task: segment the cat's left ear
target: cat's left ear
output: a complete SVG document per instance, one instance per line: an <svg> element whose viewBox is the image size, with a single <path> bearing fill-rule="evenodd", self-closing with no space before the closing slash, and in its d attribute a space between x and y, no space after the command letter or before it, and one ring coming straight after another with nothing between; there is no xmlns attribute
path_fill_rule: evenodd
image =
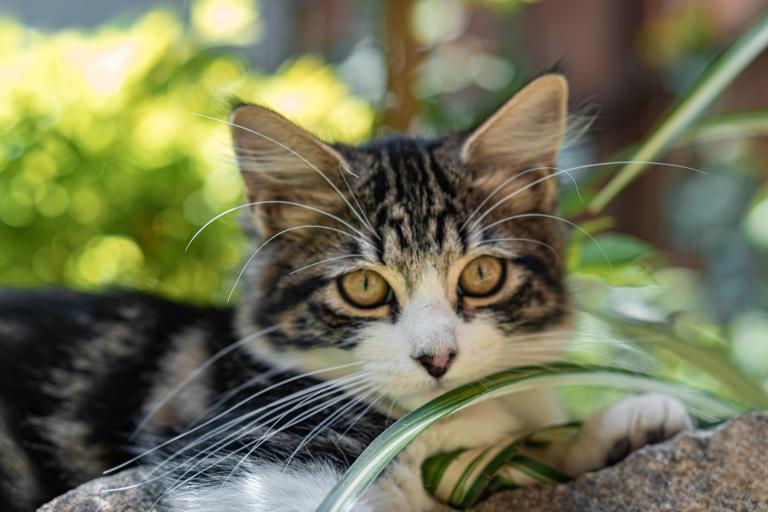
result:
<svg viewBox="0 0 768 512"><path fill-rule="evenodd" d="M280 231L302 225L328 221L327 217L323 217L316 210L335 212L344 208L344 198L339 190L344 186L342 175L348 167L341 155L331 147L309 132L268 108L256 105L243 105L234 109L230 117L230 122L235 151L248 198L252 203L260 203L251 209L254 224L262 235L271 236Z"/></svg>
<svg viewBox="0 0 768 512"><path fill-rule="evenodd" d="M461 159L473 176L474 186L488 195L501 186L493 198L500 199L521 190L509 203L510 207L523 210L538 209L548 210L553 208L556 200L556 178L542 179L552 174L558 150L564 135L567 116L568 88L566 80L560 75L552 74L536 79L519 92L466 139L461 151ZM525 191L521 189L537 180L542 180Z"/></svg>

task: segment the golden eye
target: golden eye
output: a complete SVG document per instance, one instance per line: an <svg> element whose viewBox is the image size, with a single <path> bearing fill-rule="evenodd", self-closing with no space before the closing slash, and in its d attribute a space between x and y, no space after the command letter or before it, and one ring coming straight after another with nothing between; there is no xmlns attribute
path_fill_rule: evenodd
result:
<svg viewBox="0 0 768 512"><path fill-rule="evenodd" d="M389 286L385 279L379 274L373 271L367 270L360 270L346 274L339 281L339 289L342 296L351 304L359 308L373 308L382 305L390 300L391 295Z"/></svg>
<svg viewBox="0 0 768 512"><path fill-rule="evenodd" d="M503 283L505 276L505 266L503 262L497 258L490 256L481 256L471 261L462 271L459 278L459 283L460 293L473 297L482 297L491 295L499 290Z"/></svg>

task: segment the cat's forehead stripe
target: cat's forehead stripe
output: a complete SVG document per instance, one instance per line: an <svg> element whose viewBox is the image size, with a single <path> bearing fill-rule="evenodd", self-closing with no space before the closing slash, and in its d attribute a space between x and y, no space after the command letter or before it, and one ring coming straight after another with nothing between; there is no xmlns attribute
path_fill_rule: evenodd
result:
<svg viewBox="0 0 768 512"><path fill-rule="evenodd" d="M366 205L374 211L373 219L375 228L382 238L384 260L412 259L419 256L434 255L443 251L449 236L463 249L464 238L457 228L460 224L458 217L460 212L456 205L457 199L456 175L450 176L433 152L435 145L409 140L398 140L375 151L375 164L371 170L371 194L361 193L370 201Z"/></svg>

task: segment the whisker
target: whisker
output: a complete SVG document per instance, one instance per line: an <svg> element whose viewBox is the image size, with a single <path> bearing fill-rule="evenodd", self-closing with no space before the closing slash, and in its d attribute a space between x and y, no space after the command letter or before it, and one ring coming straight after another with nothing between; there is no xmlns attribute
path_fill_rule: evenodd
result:
<svg viewBox="0 0 768 512"><path fill-rule="evenodd" d="M123 487L103 490L103 492L115 492L139 487L161 479L173 473L176 469L171 469L157 475L152 476L158 470L179 456L216 435L256 415L256 419L250 421L248 425L239 429L234 435L241 433L251 427L254 423L264 419L265 415L258 416L261 412L270 411L265 414L274 414L284 407L290 407L293 402L307 398L315 400L340 390L338 382L347 379L346 384L366 378L367 373L360 372L353 375L320 383L282 398L234 419L208 432L176 451L154 466L148 473L147 478L140 482ZM210 423L238 406L234 406L227 411L208 421L204 424L159 445L134 458L134 461ZM213 450L220 446L225 445L231 437L225 437L202 452ZM257 395L253 395L240 403L248 401ZM108 470L112 473L121 466ZM196 454L191 459L197 458L202 454ZM128 461L120 466L133 462ZM197 466L201 462L197 462L193 467ZM286 380L278 384L284 384Z"/></svg>
<svg viewBox="0 0 768 512"><path fill-rule="evenodd" d="M224 459L215 462L179 483L177 482L201 463L206 461L221 449L234 443L241 439L243 435L239 435L233 439L231 437L226 439L228 441L225 445L221 446L204 458L185 471L174 483L171 488L167 489L162 495L166 495L201 475L227 458L249 447L254 443L259 443L251 448L247 455L241 459L235 469L256 449L262 444L258 441L265 440L263 436L256 440L224 456ZM346 395L334 399L330 402L324 402L312 409L310 416L314 414L318 411L326 408L336 403L347 396ZM273 435L280 432L296 423L297 419L272 434ZM300 419L305 419L309 413L305 413ZM252 427L250 431L254 431Z"/></svg>
<svg viewBox="0 0 768 512"><path fill-rule="evenodd" d="M327 427L348 411L362 402L371 395L376 393L382 387L379 385L375 386L362 396L353 401L349 404L341 408L330 415L311 430L302 440L285 461L283 467L283 471L287 468L294 457L318 435ZM364 411L369 410L372 404L364 408ZM341 435L346 434L351 426Z"/></svg>
<svg viewBox="0 0 768 512"><path fill-rule="evenodd" d="M273 332L280 327L276 325L248 335L218 351L191 372L175 386L157 403L151 409L138 424L129 439L133 440L136 436L165 404L191 382L219 360L239 348L257 338Z"/></svg>
<svg viewBox="0 0 768 512"><path fill-rule="evenodd" d="M345 171L349 173L355 177L359 179L358 175L354 173L348 168L346 166L340 165L340 174L344 182L358 209L361 213L365 220L365 225L377 239L381 239L379 235L375 230L369 219L365 213L365 210L361 206L344 173Z"/></svg>
<svg viewBox="0 0 768 512"><path fill-rule="evenodd" d="M230 301L232 296L248 266L264 247L272 241L286 233L299 229L312 228L323 229L333 231L350 237L354 239L368 244L376 250L378 250L375 246L368 241L350 234L348 232L331 227L322 225L301 225L299 226L295 226L284 229L272 236L260 245L256 250L248 259L242 268L227 298L227 303Z"/></svg>
<svg viewBox="0 0 768 512"><path fill-rule="evenodd" d="M366 414L379 402L385 397L385 393L380 392L377 398L370 402L368 406L350 422L349 426L341 433L340 437L345 436L349 431L352 428L359 422L362 417ZM379 391L385 386L381 385L374 389L375 393Z"/></svg>
<svg viewBox="0 0 768 512"><path fill-rule="evenodd" d="M513 197L518 193L536 184L561 174L566 174L574 183L579 200L584 204L584 201L575 179L569 172L591 168L636 163L664 166L687 170L704 175L708 174L704 171L693 167L671 163L655 161L638 161L620 160L581 165L563 169L551 166L546 166L527 169L509 178L496 187L473 211L461 226L462 231L470 221L477 213L493 196L507 184L528 173L540 170L554 170L558 172L537 180L525 187L514 192L510 195L499 201L486 211L473 225L476 225L489 213L501 203Z"/></svg>
<svg viewBox="0 0 768 512"><path fill-rule="evenodd" d="M527 185L524 186L517 189L501 199L488 208L473 222L472 226L475 227L489 214L502 204L538 184L548 180L553 179L562 174L567 174L570 176L570 169L564 169L535 180ZM539 170L542 168L533 168L532 170ZM521 173L513 177L519 176L523 173Z"/></svg>
<svg viewBox="0 0 768 512"><path fill-rule="evenodd" d="M555 257L557 262L560 263L560 257L557 251L551 245L541 241L529 238L509 237L504 238L496 238L484 240L476 245L480 246L498 242L510 241L527 242L536 244L541 245L549 249Z"/></svg>
<svg viewBox="0 0 768 512"><path fill-rule="evenodd" d="M250 446L248 451L233 468L225 479L225 483L251 455L257 449L263 444L280 432L326 409L339 402L348 399L349 395L341 387L333 391L341 391L343 394L329 401L324 401L276 430L275 427L281 420L304 405L305 401L301 403L284 413L272 422L267 431L256 439L247 444L243 449ZM224 446L225 447L241 439L244 435L248 435L261 426L257 424L249 427L245 433L238 435ZM370 383L364 382L360 389L366 389L371 387ZM228 457L241 450L241 448L225 456Z"/></svg>
<svg viewBox="0 0 768 512"><path fill-rule="evenodd" d="M241 129L258 136L274 144L287 151L303 162L320 175L332 188L361 222L363 222L361 216L333 182L317 167L303 156L291 148L272 138L255 130L236 123L199 113L191 112L194 115L218 122L225 124L229 126Z"/></svg>
<svg viewBox="0 0 768 512"><path fill-rule="evenodd" d="M361 365L362 363L358 362L354 362L327 368L319 369L293 376L270 386L242 400L215 417L183 433L179 434L144 452L122 463L104 471L103 474L109 474L117 471L164 447L189 435L197 431L259 396L278 387L300 379L324 373Z"/></svg>
<svg viewBox="0 0 768 512"><path fill-rule="evenodd" d="M274 368L270 370L262 373L250 378L243 383L225 392L218 396L216 401L199 414L193 421L191 421L189 426L193 425L221 407L231 398L235 396L241 391L258 383L266 380L278 374L287 371L283 368Z"/></svg>
<svg viewBox="0 0 768 512"><path fill-rule="evenodd" d="M460 231L465 229L467 225L483 206L497 193L505 186L525 175L530 173L542 170L552 170L559 171L559 174L567 174L574 184L578 196L583 204L583 200L577 183L575 179L569 171L573 169L562 169L550 166L543 166L523 170L505 180L491 191L484 199L471 213L460 227ZM547 178L553 177L555 175L549 175Z"/></svg>
<svg viewBox="0 0 768 512"><path fill-rule="evenodd" d="M480 233L484 232L504 222L517 219L535 217L547 218L565 223L573 227L581 232L589 238L598 248L602 254L610 268L614 269L611 261L601 244L588 232L580 226L568 220L558 216L542 213L525 213L503 218L492 223L484 227L480 230Z"/></svg>
<svg viewBox="0 0 768 512"><path fill-rule="evenodd" d="M342 259L358 257L361 258L365 258L365 254L352 254L350 255L345 255L324 259L304 266L290 272L289 271L289 275L292 275L301 271L323 263Z"/></svg>
<svg viewBox="0 0 768 512"><path fill-rule="evenodd" d="M216 428L190 443L154 467L149 473L150 476L158 469L190 449L206 441L214 436L248 420L248 424L239 428L233 435L237 435L250 429L259 422L270 418L270 415L281 414L279 411L285 407L289 407L288 413L307 402L311 402L321 399L324 395L335 393L345 385L356 384L367 377L367 373L359 373L314 385L307 389L296 392L288 396L244 414ZM208 451L217 449L220 445L225 444L230 437L226 437L208 448ZM297 401L301 401L298 405L293 404Z"/></svg>
<svg viewBox="0 0 768 512"><path fill-rule="evenodd" d="M263 201L257 201L244 204L228 209L216 215L206 222L189 240L185 248L185 253L197 237L211 224L220 218L238 210L250 207L263 205L278 204L299 207L324 215L340 223L351 230L362 238L368 240L365 235L353 226L341 218L323 210L304 204L290 201L276 200L265 200Z"/></svg>

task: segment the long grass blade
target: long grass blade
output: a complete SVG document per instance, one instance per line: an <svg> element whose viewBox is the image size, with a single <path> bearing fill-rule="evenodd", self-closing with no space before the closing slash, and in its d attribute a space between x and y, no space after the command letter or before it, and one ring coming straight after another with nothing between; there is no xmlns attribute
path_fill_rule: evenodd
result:
<svg viewBox="0 0 768 512"><path fill-rule="evenodd" d="M647 165L643 162L657 158L662 151L669 146L685 127L691 124L712 102L768 45L768 14L763 14L757 22L715 59L687 94L680 99L657 126L652 133L627 159L639 162L626 164L613 179L597 194L589 205L588 210L593 213L599 212L642 172Z"/></svg>

